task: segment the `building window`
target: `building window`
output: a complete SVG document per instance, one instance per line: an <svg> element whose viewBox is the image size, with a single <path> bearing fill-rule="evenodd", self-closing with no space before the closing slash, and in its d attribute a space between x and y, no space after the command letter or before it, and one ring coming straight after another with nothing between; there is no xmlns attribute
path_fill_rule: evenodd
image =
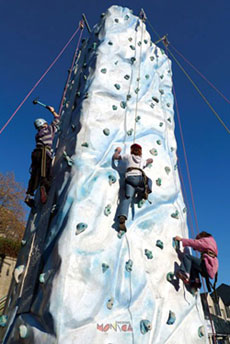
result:
<svg viewBox="0 0 230 344"><path fill-rule="evenodd" d="M221 313L220 308L218 303L214 303L216 315L219 316L221 316Z"/></svg>
<svg viewBox="0 0 230 344"><path fill-rule="evenodd" d="M209 306L209 310L210 314L214 314L213 307L211 306Z"/></svg>
<svg viewBox="0 0 230 344"><path fill-rule="evenodd" d="M230 307L229 306L225 306L227 317L228 318L230 318Z"/></svg>

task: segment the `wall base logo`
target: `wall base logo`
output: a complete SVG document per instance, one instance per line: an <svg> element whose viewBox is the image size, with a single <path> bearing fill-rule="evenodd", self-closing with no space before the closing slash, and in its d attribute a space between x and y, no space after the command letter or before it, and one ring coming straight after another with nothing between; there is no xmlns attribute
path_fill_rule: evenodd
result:
<svg viewBox="0 0 230 344"><path fill-rule="evenodd" d="M131 325L130 322L124 321L117 321L113 324L109 323L105 324L97 324L97 330L101 331L102 332L108 332L110 330L117 332L132 332L133 330Z"/></svg>

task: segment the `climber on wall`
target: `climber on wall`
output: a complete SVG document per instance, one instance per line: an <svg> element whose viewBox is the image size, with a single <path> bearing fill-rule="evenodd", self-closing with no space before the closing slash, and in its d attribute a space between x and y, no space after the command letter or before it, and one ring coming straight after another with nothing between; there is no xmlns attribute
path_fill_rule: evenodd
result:
<svg viewBox="0 0 230 344"><path fill-rule="evenodd" d="M125 232L126 230L125 222L128 218L128 213L129 207L136 193L140 190L142 190L144 199L148 199L148 194L152 192L152 181L144 173L143 169L153 162L151 158L144 161L142 158L142 148L139 144L135 143L130 147L130 154L122 155L120 154L122 149L119 147L116 148L112 159L118 160L122 160L126 165L125 186L125 198L121 201L120 208L118 216L119 220L119 230Z"/></svg>
<svg viewBox="0 0 230 344"><path fill-rule="evenodd" d="M209 278L213 279L214 277L217 278L218 265L218 261L217 257L218 251L216 242L212 235L204 231L197 235L195 240L191 239L185 239L178 236L175 237L174 240L181 241L184 247L188 246L202 253L201 254L200 258L195 257L188 253L184 254L179 270L176 275L186 284L197 289L201 287L199 273L206 278L207 288L210 285Z"/></svg>
<svg viewBox="0 0 230 344"><path fill-rule="evenodd" d="M45 107L54 115L54 119L50 125L44 119L40 118L36 119L34 123L35 127L38 131L35 137L36 143L36 147L33 151L31 157L32 162L30 169L31 176L29 181L27 190L26 194L25 203L30 207L34 207L34 193L40 182L40 200L42 204L46 203L47 198L47 194L50 188L51 176L52 150L52 145L55 133L56 133L60 119L60 115L55 112L54 108L50 106Z"/></svg>

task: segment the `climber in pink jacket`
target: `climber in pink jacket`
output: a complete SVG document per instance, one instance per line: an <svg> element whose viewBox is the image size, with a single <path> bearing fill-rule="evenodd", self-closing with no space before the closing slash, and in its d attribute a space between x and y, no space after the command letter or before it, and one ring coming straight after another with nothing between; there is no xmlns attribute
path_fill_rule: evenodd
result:
<svg viewBox="0 0 230 344"><path fill-rule="evenodd" d="M200 259L188 253L184 254L179 271L177 273L177 277L183 280L184 284L191 284L197 288L201 287L199 276L199 272L203 277L205 277L213 279L218 271L218 258L217 260L218 251L216 242L212 235L208 233L203 231L197 235L195 240L191 239L186 239L176 236L174 239L182 242L184 248L188 246L201 253Z"/></svg>

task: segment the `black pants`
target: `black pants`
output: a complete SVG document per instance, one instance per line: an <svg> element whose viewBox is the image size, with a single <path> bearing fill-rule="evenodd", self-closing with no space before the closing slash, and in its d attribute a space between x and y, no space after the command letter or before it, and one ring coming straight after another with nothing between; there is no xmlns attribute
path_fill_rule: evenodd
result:
<svg viewBox="0 0 230 344"><path fill-rule="evenodd" d="M46 168L45 166L46 172L46 177L41 177L41 173L42 153L42 149L37 148L32 152L31 157L32 162L31 165L30 170L31 176L29 181L27 190L26 194L34 195L34 192L37 188L39 184L45 186L47 192L48 192L50 187L51 181L51 166L52 160L50 156L46 153Z"/></svg>

